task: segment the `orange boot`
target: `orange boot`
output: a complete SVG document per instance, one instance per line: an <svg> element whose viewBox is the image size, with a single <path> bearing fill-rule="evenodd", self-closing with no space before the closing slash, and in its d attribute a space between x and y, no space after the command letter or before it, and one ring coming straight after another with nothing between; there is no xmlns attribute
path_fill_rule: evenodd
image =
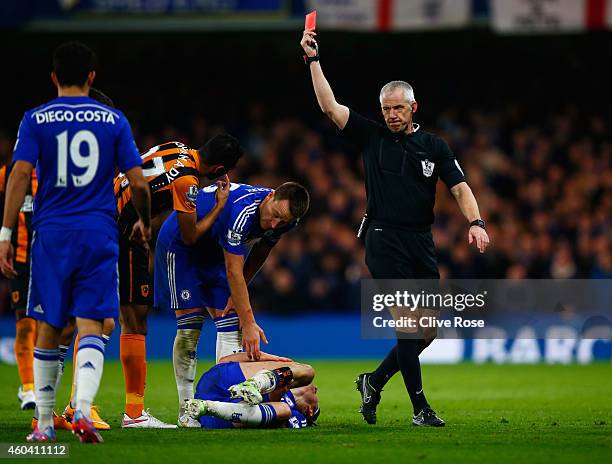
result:
<svg viewBox="0 0 612 464"><path fill-rule="evenodd" d="M58 415L54 412L53 414L54 430L72 430L72 425L68 422L64 416ZM31 426L32 430L36 430L38 423L38 419L33 417L31 422Z"/></svg>

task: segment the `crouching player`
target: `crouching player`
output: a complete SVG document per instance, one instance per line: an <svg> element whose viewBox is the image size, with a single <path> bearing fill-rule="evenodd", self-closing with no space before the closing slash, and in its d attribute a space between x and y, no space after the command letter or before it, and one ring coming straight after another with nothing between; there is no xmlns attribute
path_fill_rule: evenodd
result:
<svg viewBox="0 0 612 464"><path fill-rule="evenodd" d="M204 373L197 384L195 398L186 402L186 409L189 415L200 423L202 428L227 428L240 427L263 428L280 427L301 428L313 425L319 416L319 407L316 386L312 383L315 373L311 366L268 355L263 352L261 359L270 359L265 361L249 361L247 353L237 353L222 358L221 362Z"/></svg>
<svg viewBox="0 0 612 464"><path fill-rule="evenodd" d="M197 347L204 319L205 309L214 318L217 329L217 359L242 350L243 346L250 357L258 361L260 354L260 337L267 343L263 330L257 325L250 303L247 285L263 264L282 234L293 228L309 207L309 196L304 186L289 181L275 189L232 183L226 205L208 232L193 246L186 245L180 235L177 213L172 213L161 228L156 247L154 298L156 307L174 310L177 320L177 332L173 349L173 361L179 400L179 427L200 427L184 411L185 400L194 398L193 387L197 362ZM196 200L198 221L214 207L216 191L218 187L214 185L200 190ZM234 308L236 313L223 315L225 308ZM239 320L243 329L239 332Z"/></svg>
<svg viewBox="0 0 612 464"><path fill-rule="evenodd" d="M193 243L208 230L223 208L228 192L219 191L207 215L196 217L195 198L202 178L213 179L224 175L236 165L244 151L237 139L227 134L219 134L211 138L200 150L192 149L180 142L168 142L152 148L142 155L143 169L151 194L152 231L154 236L167 216L173 211L178 223L178 232L182 241L186 243ZM147 317L153 298L150 290L151 274L149 267L149 246L130 241L129 232L137 218L132 199L132 194L129 180L121 173L115 180L114 189L119 214L120 246L119 258L120 320L121 327L120 346L120 356L125 378L126 394L125 412L121 426L125 428L176 428L171 424L166 424L149 413L145 408L146 354ZM225 183L229 183L229 179L225 177Z"/></svg>

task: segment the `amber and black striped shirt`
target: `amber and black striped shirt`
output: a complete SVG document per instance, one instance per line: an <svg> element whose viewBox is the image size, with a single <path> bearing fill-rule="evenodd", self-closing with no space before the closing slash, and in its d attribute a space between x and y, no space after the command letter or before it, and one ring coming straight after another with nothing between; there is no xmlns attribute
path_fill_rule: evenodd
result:
<svg viewBox="0 0 612 464"><path fill-rule="evenodd" d="M153 218L161 212L167 210L173 210L190 213L196 211L195 200L199 186L199 180L200 158L197 150L191 148L180 142L173 141L156 146L141 155L143 163L143 173L151 189L151 214ZM114 191L121 222L124 212L131 199L131 191L127 177L122 173L115 178L114 185Z"/></svg>

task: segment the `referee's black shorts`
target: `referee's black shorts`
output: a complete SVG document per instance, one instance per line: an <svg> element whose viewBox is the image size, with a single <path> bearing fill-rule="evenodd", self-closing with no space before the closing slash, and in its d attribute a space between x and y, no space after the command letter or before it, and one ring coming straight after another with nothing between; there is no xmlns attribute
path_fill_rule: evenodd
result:
<svg viewBox="0 0 612 464"><path fill-rule="evenodd" d="M437 263L437 259L431 231L413 231L380 224L374 222L369 225L365 239L366 256L365 260L373 279L440 279Z"/></svg>

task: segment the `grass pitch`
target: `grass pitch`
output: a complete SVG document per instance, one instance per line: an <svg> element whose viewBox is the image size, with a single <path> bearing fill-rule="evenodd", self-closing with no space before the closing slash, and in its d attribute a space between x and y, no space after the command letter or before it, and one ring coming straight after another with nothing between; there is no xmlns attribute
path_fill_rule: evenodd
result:
<svg viewBox="0 0 612 464"><path fill-rule="evenodd" d="M107 362L98 401L103 416L114 429L103 433L106 443L96 446L81 446L69 432L58 431L58 442L70 443L71 460L88 463L222 463L261 462L296 463L317 462L455 463L548 462L553 463L612 462L612 369L610 364L505 366L464 364L448 366L424 366L425 389L430 403L447 422L447 427L439 429L416 428L410 425L411 408L399 374L383 391L377 426L368 426L357 412L359 400L353 381L358 373L373 369L374 361L310 361L316 370L322 412L318 427L299 430L123 430L119 428L124 403L124 387L121 365L117 362ZM15 366L0 365L0 442L22 443L29 429L30 411L19 411L16 395L18 380ZM148 362L147 407L161 419L172 423L176 418L177 400L171 362ZM60 411L67 400L70 368L68 364L60 395ZM199 374L210 366L210 362L200 361Z"/></svg>

